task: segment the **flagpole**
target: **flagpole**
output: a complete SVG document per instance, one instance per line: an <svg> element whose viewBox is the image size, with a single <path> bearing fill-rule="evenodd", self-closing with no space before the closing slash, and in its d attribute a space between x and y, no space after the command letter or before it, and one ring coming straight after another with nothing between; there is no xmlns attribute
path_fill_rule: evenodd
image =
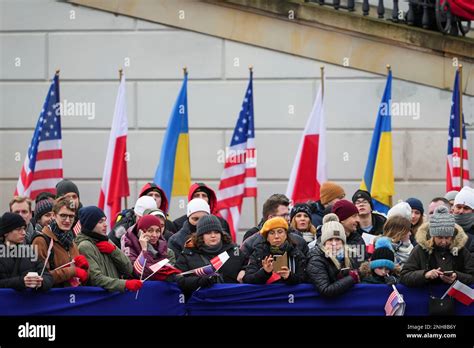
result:
<svg viewBox="0 0 474 348"><path fill-rule="evenodd" d="M123 70L121 67L119 70L119 83L120 85L122 78L123 74ZM123 197L124 201L124 209L127 209L127 197Z"/></svg>
<svg viewBox="0 0 474 348"><path fill-rule="evenodd" d="M386 65L387 73L387 77L391 71L391 65L389 64ZM389 196L389 204L391 208L393 204L392 198L393 200L392 196Z"/></svg>
<svg viewBox="0 0 474 348"><path fill-rule="evenodd" d="M321 73L321 91L322 99L324 99L324 66L322 66L320 67Z"/></svg>
<svg viewBox="0 0 474 348"><path fill-rule="evenodd" d="M443 300L451 289L458 281L457 279L456 281L454 281L451 285L446 291L440 299Z"/></svg>
<svg viewBox="0 0 474 348"><path fill-rule="evenodd" d="M255 226L258 226L258 211L257 200L257 196L254 196L254 220ZM249 69L250 79L252 79L253 75L253 66L251 65L250 64ZM252 97L253 99L253 94ZM230 214L230 211L229 212ZM236 232L237 234L237 231Z"/></svg>
<svg viewBox="0 0 474 348"><path fill-rule="evenodd" d="M462 100L462 64L460 64L458 68L459 74L458 88L459 92L459 107L460 137L460 187L461 189L464 185L463 186L464 181L463 176L463 121Z"/></svg>

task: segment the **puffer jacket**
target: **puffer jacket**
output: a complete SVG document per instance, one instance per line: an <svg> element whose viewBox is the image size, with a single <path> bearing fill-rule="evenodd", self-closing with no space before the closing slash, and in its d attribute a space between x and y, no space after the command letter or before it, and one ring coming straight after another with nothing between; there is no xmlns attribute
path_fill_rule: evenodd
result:
<svg viewBox="0 0 474 348"><path fill-rule="evenodd" d="M407 286L412 287L420 287L429 284L444 284L441 279L427 280L424 274L433 269L440 268L444 271L454 271L457 275L457 280L467 285L474 283L474 259L465 247L468 238L466 234L460 226L456 224L453 240L448 250L444 251L435 248L433 239L429 234L429 223L425 223L420 226L416 237L418 244L413 250L403 267L400 281Z"/></svg>

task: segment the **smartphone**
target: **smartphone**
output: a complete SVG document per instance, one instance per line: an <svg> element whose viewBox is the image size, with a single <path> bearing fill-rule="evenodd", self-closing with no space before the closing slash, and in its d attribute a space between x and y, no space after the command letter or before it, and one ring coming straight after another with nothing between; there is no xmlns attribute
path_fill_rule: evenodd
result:
<svg viewBox="0 0 474 348"><path fill-rule="evenodd" d="M349 275L350 268L348 267L344 268L343 267L340 271L341 275L344 277Z"/></svg>
<svg viewBox="0 0 474 348"><path fill-rule="evenodd" d="M455 272L453 271L444 271L443 274L445 276L449 276L447 277L453 276L451 275Z"/></svg>

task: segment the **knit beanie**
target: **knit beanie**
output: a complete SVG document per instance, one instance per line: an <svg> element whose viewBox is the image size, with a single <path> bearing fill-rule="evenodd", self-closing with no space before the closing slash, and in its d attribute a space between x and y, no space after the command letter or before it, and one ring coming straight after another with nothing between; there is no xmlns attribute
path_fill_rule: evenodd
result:
<svg viewBox="0 0 474 348"><path fill-rule="evenodd" d="M199 219L199 220L197 224L196 236L199 236L212 231L220 232L222 234L223 232L222 225L218 217L217 217L213 215L206 215Z"/></svg>
<svg viewBox="0 0 474 348"><path fill-rule="evenodd" d="M375 250L371 257L370 266L371 270L378 268L385 267L392 270L396 267L394 262L395 258L394 253L390 239L386 237L382 237L377 239L375 245Z"/></svg>
<svg viewBox="0 0 474 348"><path fill-rule="evenodd" d="M320 188L320 200L323 205L325 205L337 198L341 197L346 194L345 193L343 188L339 185L333 182L327 181L322 184Z"/></svg>
<svg viewBox="0 0 474 348"><path fill-rule="evenodd" d="M305 213L311 220L311 208L308 204L304 203L298 203L300 204L296 204L291 210L290 215L290 221L292 221L294 217L295 216L299 213L301 212Z"/></svg>
<svg viewBox="0 0 474 348"><path fill-rule="evenodd" d="M281 217L273 217L275 218L268 219L264 224L261 230L260 229L260 233L266 240L269 231L278 228L282 228L288 231L288 224L287 220Z"/></svg>
<svg viewBox="0 0 474 348"><path fill-rule="evenodd" d="M338 215L331 213L323 216L323 224L321 228L321 245L324 246L325 242L330 239L335 238L341 239L345 245L346 241L346 237L345 230L343 226L339 221Z"/></svg>
<svg viewBox="0 0 474 348"><path fill-rule="evenodd" d="M42 218L41 217L47 213L52 212L53 207L53 203L47 199L46 199L39 201L35 206L35 212L34 217L35 215L35 220L38 221Z"/></svg>
<svg viewBox="0 0 474 348"><path fill-rule="evenodd" d="M144 215L144 211L147 209L157 209L157 207L155 199L149 196L142 196L137 199L134 209L134 211L136 215L141 217Z"/></svg>
<svg viewBox="0 0 474 348"><path fill-rule="evenodd" d="M454 190L447 192L444 197L445 199L449 201L454 200L456 196L459 192L460 191Z"/></svg>
<svg viewBox="0 0 474 348"><path fill-rule="evenodd" d="M137 224L138 230L141 230L145 232L147 230L152 226L157 226L161 228L161 223L158 217L157 217L153 215L145 215L139 220Z"/></svg>
<svg viewBox="0 0 474 348"><path fill-rule="evenodd" d="M408 198L406 201L410 206L413 209L419 210L422 215L424 214L424 208L422 203L419 199L415 198Z"/></svg>
<svg viewBox="0 0 474 348"><path fill-rule="evenodd" d="M352 202L355 204L357 200L361 198L367 200L369 203L372 210L374 209L373 206L372 198L369 192L364 190L359 189L359 190L356 191L352 197Z"/></svg>
<svg viewBox="0 0 474 348"><path fill-rule="evenodd" d="M387 218L389 218L392 216L401 216L405 218L410 221L411 221L411 214L412 210L410 205L406 202L399 202L390 209L387 214Z"/></svg>
<svg viewBox="0 0 474 348"><path fill-rule="evenodd" d="M56 188L56 193L57 197L60 197L72 192L77 194L78 197L80 197L79 191L77 186L71 181L67 179L64 179L57 183Z"/></svg>
<svg viewBox="0 0 474 348"><path fill-rule="evenodd" d="M343 221L355 214L359 214L359 212L357 208L352 202L345 200L340 200L333 205L332 210L331 212L337 215L339 219L339 221Z"/></svg>
<svg viewBox="0 0 474 348"><path fill-rule="evenodd" d="M461 190L456 196L454 200L454 205L460 204L465 205L471 208L472 209L474 209L474 189L466 186L461 189Z"/></svg>
<svg viewBox="0 0 474 348"><path fill-rule="evenodd" d="M206 214L210 214L210 207L209 205L204 199L200 198L195 198L190 201L189 202L187 206L187 217L188 217L193 214L193 213L202 211L208 213Z"/></svg>
<svg viewBox="0 0 474 348"><path fill-rule="evenodd" d="M444 206L438 206L435 210L433 215L430 217L429 224L429 233L431 237L451 237L454 235L455 227L455 219L453 215L449 213L448 208Z"/></svg>
<svg viewBox="0 0 474 348"><path fill-rule="evenodd" d="M87 206L89 207L84 207L79 210L79 220L83 229L87 231L91 231L92 232L95 227L100 220L106 216L103 211L99 208L95 206Z"/></svg>
<svg viewBox="0 0 474 348"><path fill-rule="evenodd" d="M1 236L14 230L21 227L26 227L26 223L24 219L18 214L7 212L2 215L2 216L0 220L0 236Z"/></svg>
<svg viewBox="0 0 474 348"><path fill-rule="evenodd" d="M144 215L153 215L158 217L162 217L165 220L167 220L166 215L162 210L158 209L146 209L143 214Z"/></svg>

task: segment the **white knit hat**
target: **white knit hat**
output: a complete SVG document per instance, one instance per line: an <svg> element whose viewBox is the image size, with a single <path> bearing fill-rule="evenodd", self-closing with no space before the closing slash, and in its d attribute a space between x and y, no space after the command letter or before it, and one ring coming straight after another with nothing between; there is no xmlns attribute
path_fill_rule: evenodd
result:
<svg viewBox="0 0 474 348"><path fill-rule="evenodd" d="M149 196L143 196L137 199L134 209L135 214L139 216L143 216L145 210L150 209L157 209L157 205L155 199Z"/></svg>
<svg viewBox="0 0 474 348"><path fill-rule="evenodd" d="M324 216L323 220L323 224L321 228L321 246L325 246L324 245L328 239L337 238L341 240L346 244L346 237L345 230L343 226L339 221L338 215L331 213Z"/></svg>
<svg viewBox="0 0 474 348"><path fill-rule="evenodd" d="M466 186L461 189L461 190L456 196L454 200L454 205L460 204L465 205L471 208L472 209L474 209L474 189Z"/></svg>
<svg viewBox="0 0 474 348"><path fill-rule="evenodd" d="M206 214L210 214L210 207L209 205L204 199L200 198L195 198L190 201L189 202L187 206L187 218L191 215L196 212L202 211L208 213Z"/></svg>
<svg viewBox="0 0 474 348"><path fill-rule="evenodd" d="M399 202L390 209L387 214L387 218L389 218L393 216L401 216L411 221L412 208L411 207L407 202Z"/></svg>

